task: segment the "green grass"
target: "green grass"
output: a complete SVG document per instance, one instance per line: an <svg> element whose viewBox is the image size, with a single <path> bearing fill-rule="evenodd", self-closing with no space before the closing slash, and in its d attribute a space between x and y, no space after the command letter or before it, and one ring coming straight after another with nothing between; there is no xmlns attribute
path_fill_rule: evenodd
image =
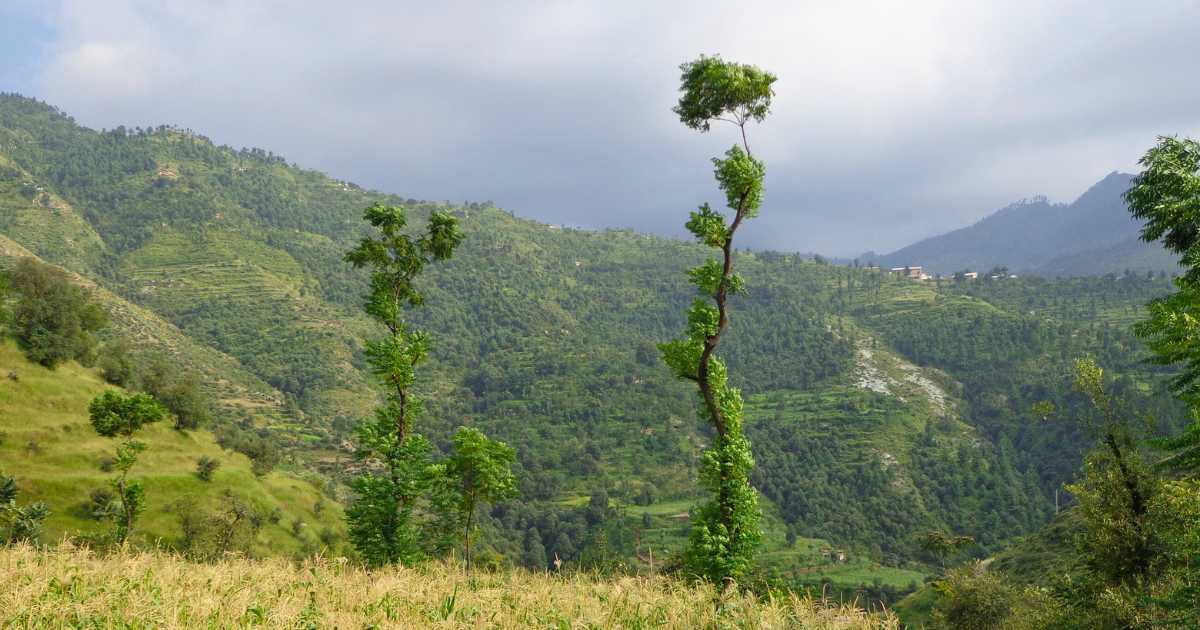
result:
<svg viewBox="0 0 1200 630"><path fill-rule="evenodd" d="M17 479L20 502L45 501L53 512L45 524L43 540L55 541L69 535L101 533L109 526L90 517L85 508L91 490L105 486L112 474L99 471L100 461L113 453L117 441L96 435L88 422L87 407L91 399L108 387L95 372L70 362L52 371L28 362L12 341L0 342L0 470ZM344 540L344 526L340 507L307 481L285 471L275 471L261 478L253 475L247 457L221 449L208 431L181 432L164 422L149 426L135 436L148 445L131 474L144 481L148 506L138 523L134 538L143 544L173 543L180 535L177 518L170 506L179 500L190 497L215 507L226 490L267 512L278 509L281 516L277 523L266 522L256 539L255 552L264 555L292 555L311 548L319 531L328 527ZM205 455L222 463L211 482L202 482L194 473L197 459ZM291 532L294 521L305 523L299 537ZM314 511L318 502L324 504L319 514Z"/></svg>

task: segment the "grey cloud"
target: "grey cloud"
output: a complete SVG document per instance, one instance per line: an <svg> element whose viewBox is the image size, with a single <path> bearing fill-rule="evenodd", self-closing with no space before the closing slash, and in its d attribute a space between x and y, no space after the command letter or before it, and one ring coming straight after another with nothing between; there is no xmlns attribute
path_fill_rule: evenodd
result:
<svg viewBox="0 0 1200 630"><path fill-rule="evenodd" d="M672 117L678 63L706 51L761 65L781 75L775 114L751 136L754 148L768 163L768 197L761 218L747 226L746 245L844 254L897 248L922 237L964 225L1011 200L1040 192L1068 201L1112 169L1129 169L1156 134L1200 132L1200 84L1190 80L1199 51L1200 10L1195 2L1120 3L962 2L750 3L418 3L370 1L325 4L256 0L198 3L180 0L64 0L43 11L58 35L37 76L37 93L94 127L172 123L202 131L222 143L265 147L341 178L406 196L459 201L490 199L522 215L550 222L597 227L630 227L678 236L686 212L702 201L718 199L707 162L734 141L728 128L702 136L681 127Z"/></svg>

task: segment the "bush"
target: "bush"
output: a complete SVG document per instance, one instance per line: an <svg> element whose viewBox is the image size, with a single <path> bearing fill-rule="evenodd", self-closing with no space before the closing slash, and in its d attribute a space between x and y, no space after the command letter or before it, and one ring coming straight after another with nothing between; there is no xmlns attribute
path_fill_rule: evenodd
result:
<svg viewBox="0 0 1200 630"><path fill-rule="evenodd" d="M107 488L96 488L91 491L87 507L88 515L92 518L99 520L104 519L109 513L112 504L115 499L115 495Z"/></svg>
<svg viewBox="0 0 1200 630"><path fill-rule="evenodd" d="M277 447L266 438L251 431L228 425L219 425L214 432L218 443L221 447L246 455L251 461L253 473L257 476L262 476L270 472L280 461L281 455Z"/></svg>
<svg viewBox="0 0 1200 630"><path fill-rule="evenodd" d="M934 610L934 620L942 627L958 630L1032 630L1056 626L1062 605L1046 593L1031 586L1020 590L995 571L989 571L982 564L977 563L957 568L948 572L945 579L934 584L940 596Z"/></svg>
<svg viewBox="0 0 1200 630"><path fill-rule="evenodd" d="M130 353L131 347L128 341L124 339L119 339L104 345L100 352L97 363L103 377L108 383L124 387L132 384L136 376L136 372L134 360Z"/></svg>
<svg viewBox="0 0 1200 630"><path fill-rule="evenodd" d="M227 490L221 496L221 508L214 510L205 509L195 498L188 497L173 504L172 508L180 522L182 536L178 545L181 551L189 557L201 560L215 560L229 553L251 554L256 537L266 518L258 507Z"/></svg>
<svg viewBox="0 0 1200 630"><path fill-rule="evenodd" d="M205 456L201 456L197 461L196 474L201 480L207 482L211 480L215 472L220 466L220 462L216 459Z"/></svg>

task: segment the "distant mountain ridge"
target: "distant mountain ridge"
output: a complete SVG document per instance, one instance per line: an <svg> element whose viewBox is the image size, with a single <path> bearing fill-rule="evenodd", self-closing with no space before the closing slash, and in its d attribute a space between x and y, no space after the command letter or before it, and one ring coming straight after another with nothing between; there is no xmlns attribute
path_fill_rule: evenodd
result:
<svg viewBox="0 0 1200 630"><path fill-rule="evenodd" d="M1133 175L1113 171L1069 204L1054 204L1041 197L1024 200L1001 209L970 226L923 240L886 255L864 257L883 266L921 266L931 273L949 274L961 270L985 271L997 266L1004 266L1017 272L1051 276L1074 276L1101 275L1125 270L1148 271L1171 270L1176 266L1174 260L1157 245L1143 243L1138 239L1140 224L1129 213L1122 196L1129 186Z"/></svg>

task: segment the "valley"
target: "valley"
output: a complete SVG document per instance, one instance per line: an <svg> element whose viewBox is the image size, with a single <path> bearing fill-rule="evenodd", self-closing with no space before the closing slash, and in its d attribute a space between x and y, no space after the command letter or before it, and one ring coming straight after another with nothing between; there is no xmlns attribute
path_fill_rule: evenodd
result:
<svg viewBox="0 0 1200 630"><path fill-rule="evenodd" d="M683 327L694 292L681 271L706 257L700 245L623 230L581 230L537 223L486 203L449 204L398 198L302 169L269 152L221 147L192 132L169 128L93 131L37 100L4 94L0 99L0 269L32 256L66 270L108 312L105 345L124 340L168 358L195 377L213 403L213 425L190 433L156 426L145 437L154 455L143 462L150 502L139 542L181 547L185 532L172 504L191 495L220 504L231 492L269 517L241 552L260 557L353 556L342 514L355 472L355 427L380 401L362 340L378 330L359 308L369 285L342 257L365 234L359 216L373 202L403 205L422 221L437 211L456 217L465 237L460 253L420 279L426 305L412 314L412 323L436 336L418 391L427 403L422 429L437 453L448 453L456 426L476 427L514 447L520 495L481 514L481 563L494 568L620 570L646 574L669 568L686 545L690 514L700 500L698 456L713 439L693 390L661 365L657 346ZM1078 407L1070 370L1076 358L1094 355L1122 384L1137 409L1155 414L1157 435L1181 429L1187 409L1167 394L1172 368L1152 364L1129 328L1148 302L1174 290L1170 276L1140 267L1088 277L911 280L870 268L781 252L745 250L736 257L749 289L738 298L722 353L745 400L745 428L756 464L750 479L763 504L764 543L755 572L761 583L890 606L940 574L939 560L919 543L931 531L971 536L964 560L1001 555L1055 519L1057 490L1075 479L1087 449L1078 426L1040 422L1031 410L1042 401ZM0 472L14 476L27 497L53 505L44 537L86 536L100 527L82 505L100 465L99 441L74 439L86 431L87 401L105 388L100 369L69 363L52 372L25 360L13 342L0 346L0 370L18 377L0 384ZM248 439L270 444L274 469L264 474L244 451L218 446ZM191 472L200 454L222 461L214 481L204 486ZM967 263L917 254L906 255L948 269Z"/></svg>

